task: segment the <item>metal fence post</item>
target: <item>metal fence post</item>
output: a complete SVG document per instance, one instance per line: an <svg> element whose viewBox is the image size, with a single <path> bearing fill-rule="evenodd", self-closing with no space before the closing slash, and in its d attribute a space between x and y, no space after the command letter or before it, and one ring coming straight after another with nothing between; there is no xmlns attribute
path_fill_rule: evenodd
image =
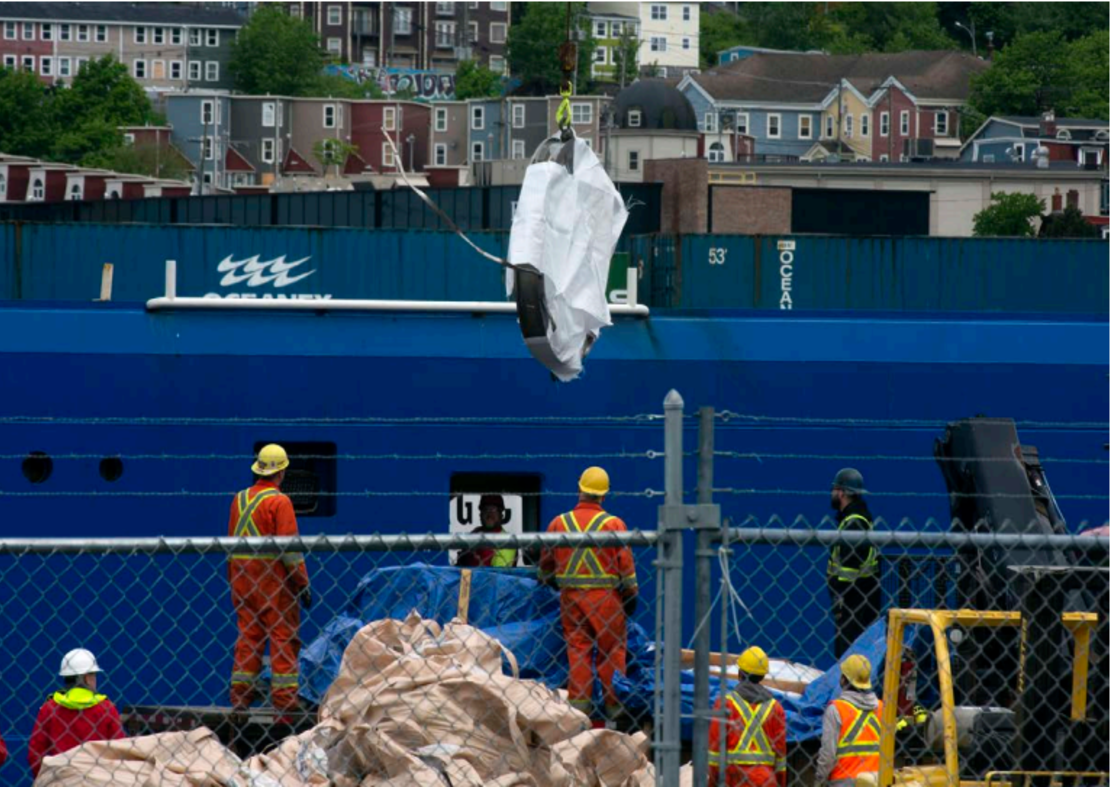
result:
<svg viewBox="0 0 1110 787"><path fill-rule="evenodd" d="M711 612L711 583L712 559L716 553L712 546L716 533L704 528L698 528L695 558L695 618L697 629L694 645L695 655L694 667L695 675L693 722L693 764L695 785L705 785L708 778L708 751L710 720L709 677L711 642L711 626L708 619ZM697 499L699 506L712 504L714 435L714 408L704 407L699 410Z"/></svg>
<svg viewBox="0 0 1110 787"><path fill-rule="evenodd" d="M683 431L684 401L677 391L671 390L664 400L665 422L665 504L660 510L659 522L661 557L659 568L664 590L663 604L662 681L662 729L656 740L656 784L678 785L681 753L681 683L682 531L684 523L681 514L683 498Z"/></svg>

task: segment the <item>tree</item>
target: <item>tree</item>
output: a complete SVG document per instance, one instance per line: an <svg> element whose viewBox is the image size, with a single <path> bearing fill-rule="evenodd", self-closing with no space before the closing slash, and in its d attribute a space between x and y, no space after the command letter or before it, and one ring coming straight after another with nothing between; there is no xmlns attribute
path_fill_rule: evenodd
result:
<svg viewBox="0 0 1110 787"><path fill-rule="evenodd" d="M118 172L136 174L162 179L185 180L189 173L188 161L172 150L153 144L125 145L105 151L99 151L82 162L85 166L95 166Z"/></svg>
<svg viewBox="0 0 1110 787"><path fill-rule="evenodd" d="M723 10L703 12L700 18L700 35L699 39L701 68L708 69L717 65L719 52L741 44L755 45L757 39L746 21L738 14Z"/></svg>
<svg viewBox="0 0 1110 787"><path fill-rule="evenodd" d="M991 204L974 215L974 235L978 237L995 236L1020 237L1032 237L1035 233L1032 220L1040 217L1044 208L1043 202L1035 196L1030 194L996 192L991 195Z"/></svg>
<svg viewBox="0 0 1110 787"><path fill-rule="evenodd" d="M1077 207L1069 205L1062 213L1054 213L1044 217L1038 236L1042 238L1099 238L1099 230L1085 219L1082 213Z"/></svg>
<svg viewBox="0 0 1110 787"><path fill-rule="evenodd" d="M336 166L336 176L339 176L341 167L345 165L348 158L352 153L357 153L357 146L344 140L336 139L324 139L313 143L313 155L323 168L326 176L328 167Z"/></svg>
<svg viewBox="0 0 1110 787"><path fill-rule="evenodd" d="M614 81L624 87L635 81L639 74L639 51L642 44L638 36L633 34L626 24L615 47L613 47L612 53L615 70Z"/></svg>
<svg viewBox="0 0 1110 787"><path fill-rule="evenodd" d="M879 2L839 3L828 15L839 28L827 42L834 48L839 40L866 44L863 51L876 50L893 52L911 49L928 50L948 49L954 46L954 42L942 28L938 20L936 2L917 2L901 4Z"/></svg>
<svg viewBox="0 0 1110 787"><path fill-rule="evenodd" d="M355 99L376 99L383 98L384 94L375 81L369 80L361 82L336 74L319 74L315 80L305 86L303 95L307 96Z"/></svg>
<svg viewBox="0 0 1110 787"><path fill-rule="evenodd" d="M502 92L502 80L499 74L473 60L464 60L458 64L455 77L455 100L464 100L474 98L486 98L499 97Z"/></svg>
<svg viewBox="0 0 1110 787"><path fill-rule="evenodd" d="M567 5L562 3L534 3L527 4L520 24L510 27L507 45L507 55L512 74L520 79L530 91L541 95L552 94L558 91L562 78L558 49L567 36ZM596 42L583 2L569 3L572 29L577 31L578 59L576 73L577 91L582 94L587 89Z"/></svg>
<svg viewBox="0 0 1110 787"><path fill-rule="evenodd" d="M232 44L229 68L237 90L249 94L273 94L299 96L311 94L319 83L320 73L324 63L324 53L320 48L317 36L309 23L299 18L290 17L277 3L259 3L247 24L240 29L238 36Z"/></svg>
<svg viewBox="0 0 1110 787"><path fill-rule="evenodd" d="M55 135L52 117L48 111L47 93L35 74L19 70L0 69L0 152L39 158L47 157L52 149Z"/></svg>
<svg viewBox="0 0 1110 787"><path fill-rule="evenodd" d="M1101 30L1075 41L1069 45L1069 55L1071 60L1072 80L1073 89L1070 103L1076 117L1110 119L1110 96L1107 75L1110 70L1110 30Z"/></svg>

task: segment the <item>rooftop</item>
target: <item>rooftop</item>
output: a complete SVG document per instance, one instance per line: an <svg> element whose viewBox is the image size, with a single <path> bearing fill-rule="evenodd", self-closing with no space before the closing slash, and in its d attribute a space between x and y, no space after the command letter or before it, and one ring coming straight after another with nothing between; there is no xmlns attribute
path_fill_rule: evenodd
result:
<svg viewBox="0 0 1110 787"><path fill-rule="evenodd" d="M1099 119L1069 118L1057 118L1054 122L1058 128L1079 128L1106 129L1110 128L1110 121ZM1039 127L1042 121L1041 117L1025 116L996 116L996 119L1020 125Z"/></svg>
<svg viewBox="0 0 1110 787"><path fill-rule="evenodd" d="M819 170L828 172L887 171L906 173L929 171L933 172L971 173L978 172L991 173L1010 172L1032 175L1051 173L1055 176L1071 173L1106 179L1107 170L1103 168L1093 170L1079 167L1073 161L1052 161L1047 168L1032 167L1026 162L974 162L944 159L934 159L925 161L897 162L870 162L866 161L844 162L770 162L734 163L730 162L714 164L710 168L726 168L735 169L764 168L798 169L809 171Z"/></svg>
<svg viewBox="0 0 1110 787"><path fill-rule="evenodd" d="M196 2L5 2L0 5L0 19L66 22L129 23L180 25L240 28L245 22L245 18L233 9L220 4Z"/></svg>

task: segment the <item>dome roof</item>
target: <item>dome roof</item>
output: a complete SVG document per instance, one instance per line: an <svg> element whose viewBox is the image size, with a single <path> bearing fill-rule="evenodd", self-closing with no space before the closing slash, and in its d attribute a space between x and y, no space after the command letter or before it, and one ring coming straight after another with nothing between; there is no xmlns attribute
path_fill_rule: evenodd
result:
<svg viewBox="0 0 1110 787"><path fill-rule="evenodd" d="M614 102L617 127L624 129L661 129L685 131L697 131L697 120L693 107L685 96L676 88L674 80L652 79L640 79L617 95ZM638 124L629 122L629 113L640 112Z"/></svg>

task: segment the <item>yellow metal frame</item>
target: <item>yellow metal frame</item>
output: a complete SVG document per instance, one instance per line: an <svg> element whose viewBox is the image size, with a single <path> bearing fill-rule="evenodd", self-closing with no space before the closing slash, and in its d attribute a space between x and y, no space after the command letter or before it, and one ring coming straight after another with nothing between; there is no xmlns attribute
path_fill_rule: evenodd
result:
<svg viewBox="0 0 1110 787"><path fill-rule="evenodd" d="M959 785L958 743L954 706L954 692L948 643L945 631L956 624L965 628L1023 626L1020 612L960 610L891 609L889 613L883 691L884 702L880 721L881 731L880 769L877 783L882 787L888 787L893 783L895 734L897 721L897 695L899 687L905 627L909 625L929 626L933 633L941 697L945 760L945 769L952 787ZM1097 613L1062 613L1062 623L1075 637L1073 669L1071 719L1082 720L1086 715L1088 674L1091 630L1097 625Z"/></svg>
<svg viewBox="0 0 1110 787"><path fill-rule="evenodd" d="M1080 779L1096 777L1100 779L1100 784L1106 784L1108 777L1107 772L1065 771L993 771L987 773L985 779L985 787L1017 787L1014 777L1021 778L1020 787L1030 787L1030 779L1034 777L1051 777L1053 787L1062 786L1064 779L1074 779L1073 784L1078 785Z"/></svg>

